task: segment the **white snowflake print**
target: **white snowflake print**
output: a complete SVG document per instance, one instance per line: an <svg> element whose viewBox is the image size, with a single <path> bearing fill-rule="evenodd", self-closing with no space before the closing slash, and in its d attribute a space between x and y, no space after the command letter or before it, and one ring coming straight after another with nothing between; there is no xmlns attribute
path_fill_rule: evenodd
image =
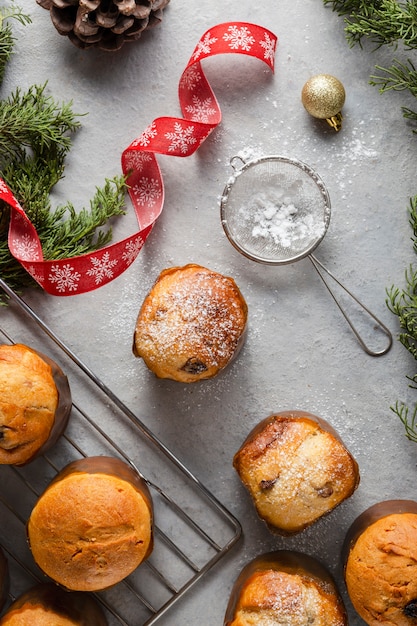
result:
<svg viewBox="0 0 417 626"><path fill-rule="evenodd" d="M9 190L6 184L3 179L0 179L0 193L8 193L9 191Z"/></svg>
<svg viewBox="0 0 417 626"><path fill-rule="evenodd" d="M193 136L194 130L194 126L188 126L187 128L183 129L182 125L178 122L174 122L174 132L169 132L164 135L171 143L168 149L169 152L173 152L179 150L182 154L186 154L189 150L190 146L194 145L198 140Z"/></svg>
<svg viewBox="0 0 417 626"><path fill-rule="evenodd" d="M121 258L125 261L127 265L131 265L133 263L144 244L144 242L141 236L138 236L134 241L130 241L126 243L125 250Z"/></svg>
<svg viewBox="0 0 417 626"><path fill-rule="evenodd" d="M18 212L14 212L14 220L19 229L22 230L27 229L28 225L26 220L22 214Z"/></svg>
<svg viewBox="0 0 417 626"><path fill-rule="evenodd" d="M29 272L34 279L36 281L39 283L43 283L45 279L43 275L38 274L34 266L30 265L28 269Z"/></svg>
<svg viewBox="0 0 417 626"><path fill-rule="evenodd" d="M19 239L13 240L13 244L14 250L17 256L22 260L40 260L39 254L36 241L33 240L33 238L26 234Z"/></svg>
<svg viewBox="0 0 417 626"><path fill-rule="evenodd" d="M181 89L186 89L190 91L193 91L201 80L201 73L199 69L196 65L192 65L186 70L182 76L180 84Z"/></svg>
<svg viewBox="0 0 417 626"><path fill-rule="evenodd" d="M264 59L269 61L273 64L274 60L275 48L275 40L270 37L267 33L264 33L264 40L261 40L259 43L262 48L264 48Z"/></svg>
<svg viewBox="0 0 417 626"><path fill-rule="evenodd" d="M156 124L154 120L142 133L132 144L134 146L138 145L143 146L148 146L151 140L157 136Z"/></svg>
<svg viewBox="0 0 417 626"><path fill-rule="evenodd" d="M129 170L133 170L137 172L143 171L145 163L149 162L153 159L149 153L141 151L140 152L136 151L132 151L127 154L126 161L126 165Z"/></svg>
<svg viewBox="0 0 417 626"><path fill-rule="evenodd" d="M203 100L201 100L198 96L194 95L192 99L193 104L186 106L186 111L191 114L192 121L198 121L204 123L208 123L210 115L216 114L217 109L212 107L212 98L209 97Z"/></svg>
<svg viewBox="0 0 417 626"><path fill-rule="evenodd" d="M229 46L231 49L236 50L240 48L245 51L249 51L255 41L249 30L246 26L243 26L239 29L236 25L228 26L228 32L223 35L224 41L229 42Z"/></svg>
<svg viewBox="0 0 417 626"><path fill-rule="evenodd" d="M139 181L133 188L133 192L137 201L139 205L143 206L146 204L152 207L161 196L161 192L159 180L154 178L142 177Z"/></svg>
<svg viewBox="0 0 417 626"><path fill-rule="evenodd" d="M211 51L211 46L217 41L217 37L212 37L209 31L204 37L204 39L200 40L193 54L193 59L198 59L200 55L205 54L209 54Z"/></svg>
<svg viewBox="0 0 417 626"><path fill-rule="evenodd" d="M101 258L95 257L91 257L91 262L93 267L88 270L87 273L88 276L94 276L96 285L102 283L105 278L111 279L113 276L113 267L117 265L118 261L117 259L110 259L110 255L109 252L105 252Z"/></svg>
<svg viewBox="0 0 417 626"><path fill-rule="evenodd" d="M69 264L66 264L62 266L57 265L53 265L49 277L50 282L57 285L57 289L60 293L77 291L78 287L78 282L81 277L79 273L74 270L74 267Z"/></svg>

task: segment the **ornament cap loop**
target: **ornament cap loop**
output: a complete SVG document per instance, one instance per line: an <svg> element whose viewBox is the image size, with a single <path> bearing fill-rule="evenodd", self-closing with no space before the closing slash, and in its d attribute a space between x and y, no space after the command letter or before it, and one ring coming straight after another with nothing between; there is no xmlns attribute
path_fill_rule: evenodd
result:
<svg viewBox="0 0 417 626"><path fill-rule="evenodd" d="M341 130L342 126L343 117L340 111L339 113L334 116L331 117L326 119L327 123L337 132Z"/></svg>

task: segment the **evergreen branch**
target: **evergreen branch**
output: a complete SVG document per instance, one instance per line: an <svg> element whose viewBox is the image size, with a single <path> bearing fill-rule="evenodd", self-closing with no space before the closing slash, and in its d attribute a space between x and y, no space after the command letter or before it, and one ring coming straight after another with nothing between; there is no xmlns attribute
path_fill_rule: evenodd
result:
<svg viewBox="0 0 417 626"><path fill-rule="evenodd" d="M6 66L13 52L14 43L14 39L12 34L12 30L11 25L7 24L0 28L0 85L3 81Z"/></svg>
<svg viewBox="0 0 417 626"><path fill-rule="evenodd" d="M403 117L412 121L416 123L417 125L417 112L410 109L406 107L401 107L401 109L403 113ZM413 129L413 133L417 133L417 129Z"/></svg>
<svg viewBox="0 0 417 626"><path fill-rule="evenodd" d="M411 441L417 443L417 404L414 408L411 414L408 407L403 403L397 402L391 409L400 419L405 429L406 437Z"/></svg>
<svg viewBox="0 0 417 626"><path fill-rule="evenodd" d="M397 287L393 286L387 291L387 305L390 311L395 314L399 321L401 332L399 336L399 340L404 347L417 359L417 269L411 266L405 272L405 288L401 289ZM417 253L417 195L410 199L409 212L409 219L413 234L412 238L414 251Z"/></svg>
<svg viewBox="0 0 417 626"><path fill-rule="evenodd" d="M375 86L379 86L381 94L389 90L400 91L408 90L414 97L417 97L417 71L412 61L409 58L406 63L402 63L398 60L394 59L393 65L387 69L380 66L375 66L376 70L383 72L384 75L372 75L370 83Z"/></svg>
<svg viewBox="0 0 417 626"><path fill-rule="evenodd" d="M413 233L414 251L417 252L417 243L416 245L417 239L417 195L410 199L409 210L409 221L412 228Z"/></svg>
<svg viewBox="0 0 417 626"><path fill-rule="evenodd" d="M417 360L417 295L415 290L417 283L417 272L410 267L410 271L406 272L406 280L407 288L403 290L393 287L387 290L387 305L390 311L397 316L402 331L398 338L400 342L410 353Z"/></svg>
<svg viewBox="0 0 417 626"><path fill-rule="evenodd" d="M51 208L50 194L54 186L64 177L64 161L67 153L67 149L62 148L53 150L47 159L39 156L24 153L20 158L15 158L9 162L3 171L2 176L24 209L35 228L39 229L44 221L48 219Z"/></svg>
<svg viewBox="0 0 417 626"><path fill-rule="evenodd" d="M417 97L417 71L412 61L409 58L406 63L402 63L394 58L392 67L384 68L377 65L375 68L383 74L371 76L370 84L374 86L378 86L380 93L384 93L390 90L399 91L408 91L413 97ZM417 121L417 112L402 106L402 110L404 118L409 119L413 121ZM417 129L413 129L413 133L417 133Z"/></svg>
<svg viewBox="0 0 417 626"><path fill-rule="evenodd" d="M84 208L80 211L76 212L73 205L69 203L62 207L58 207L56 211L51 213L38 232L42 245L44 256L47 260L68 258L90 252L98 249L110 242L112 235L112 230L110 226L105 230L97 230L106 224L112 217L125 214L124 208L126 185L124 176L119 176L112 179L107 179L103 188L97 188L94 196L90 203L90 211ZM63 220L64 214L69 214L68 218Z"/></svg>
<svg viewBox="0 0 417 626"><path fill-rule="evenodd" d="M417 48L417 5L416 0L410 0L404 3L393 0L380 0L380 2L370 3L366 9L363 3L359 8L352 11L349 17L345 17L345 31L348 43L352 47L356 44L361 45L362 40L366 38L377 46L388 45L397 46L401 41L405 48L412 49Z"/></svg>
<svg viewBox="0 0 417 626"><path fill-rule="evenodd" d="M400 326L401 331L399 335L399 341L417 361L417 270L411 266L405 273L405 289L400 289L393 286L387 292L387 305L390 311L397 316ZM417 404L414 408L411 414L408 406L403 403L397 402L391 409L400 419L404 426L406 435L412 441L417 442ZM413 234L412 238L414 251L417 253L417 195L410 200L409 212L410 218L410 224L412 228ZM410 382L410 387L417 390L417 373L411 377L407 377Z"/></svg>
<svg viewBox="0 0 417 626"><path fill-rule="evenodd" d="M31 21L30 17L22 12L22 10L12 2L11 6L7 8L2 7L0 10L0 84L2 83L6 66L13 52L14 44L15 39L14 39L11 26L8 21L9 19L14 18L22 24L24 25L30 23Z"/></svg>
<svg viewBox="0 0 417 626"><path fill-rule="evenodd" d="M8 8L2 7L0 11L0 29L4 27L4 23L8 20L12 18L17 20L23 25L30 24L32 20L30 16L24 13L20 7L14 3L14 0L12 0L11 4Z"/></svg>
<svg viewBox="0 0 417 626"><path fill-rule="evenodd" d="M72 133L79 128L80 124L72 110L72 102L58 105L51 96L45 94L46 84L42 86L36 85L31 87L24 93L19 89L6 100L0 101L0 169L4 168L4 163L9 161L13 156L21 159L25 157L25 152L28 148L33 151L35 155L50 158L50 150L56 151L58 149L69 150L71 143L68 133Z"/></svg>
<svg viewBox="0 0 417 626"><path fill-rule="evenodd" d="M324 6L331 5L332 10L338 13L338 15L342 16L354 14L360 14L366 16L370 16L375 8L380 8L381 4L381 0L323 0Z"/></svg>

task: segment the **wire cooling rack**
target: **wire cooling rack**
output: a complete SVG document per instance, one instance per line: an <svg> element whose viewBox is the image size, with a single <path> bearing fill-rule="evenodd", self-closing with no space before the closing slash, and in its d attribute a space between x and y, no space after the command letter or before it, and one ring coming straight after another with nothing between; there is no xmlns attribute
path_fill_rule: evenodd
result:
<svg viewBox="0 0 417 626"><path fill-rule="evenodd" d="M240 538L241 527L238 521L170 451L147 427L71 350L19 296L0 278L0 288L9 296L9 304L1 311L0 328L0 343L23 343L44 352L58 363L69 378L73 402L69 424L64 435L46 454L23 467L1 466L0 495L0 520L2 546L9 562L11 583L10 600L14 599L31 586L46 579L33 561L26 539L26 522L36 500L59 470L73 460L91 455L110 455L122 458L139 470L149 486L153 499L155 515L154 549L149 559L140 565L134 573L111 589L95 594L105 611L110 626L149 626L154 624L222 558ZM123 450L134 450L128 457Z"/></svg>

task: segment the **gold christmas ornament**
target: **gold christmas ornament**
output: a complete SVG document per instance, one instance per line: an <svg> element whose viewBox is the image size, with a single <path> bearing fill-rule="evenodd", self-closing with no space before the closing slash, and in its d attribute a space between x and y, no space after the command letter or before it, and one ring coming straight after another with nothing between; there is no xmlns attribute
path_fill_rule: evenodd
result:
<svg viewBox="0 0 417 626"><path fill-rule="evenodd" d="M337 131L341 129L343 117L341 111L345 101L345 90L343 85L338 79L331 75L327 74L320 74L312 77L304 84L301 95L303 105L309 114L318 119L325 119L332 128Z"/></svg>

